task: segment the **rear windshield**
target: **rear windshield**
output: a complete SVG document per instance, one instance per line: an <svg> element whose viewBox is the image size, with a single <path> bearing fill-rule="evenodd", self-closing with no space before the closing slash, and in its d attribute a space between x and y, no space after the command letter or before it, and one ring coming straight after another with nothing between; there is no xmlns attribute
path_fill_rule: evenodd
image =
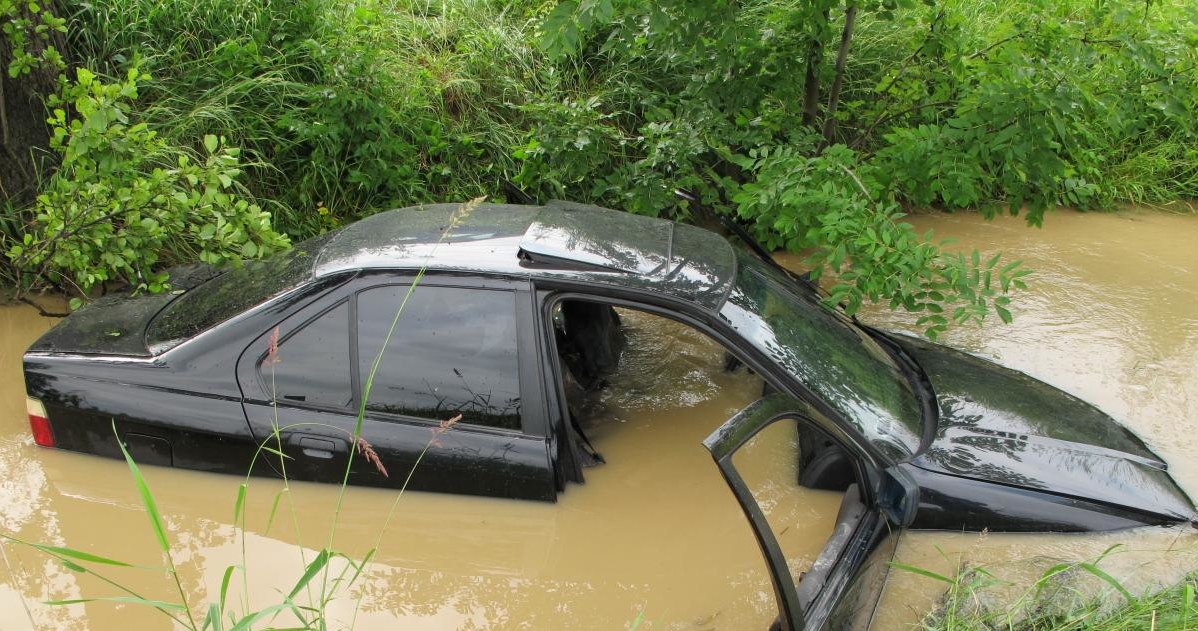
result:
<svg viewBox="0 0 1198 631"><path fill-rule="evenodd" d="M336 232L331 232L297 244L287 251L264 260L247 262L216 277L181 295L153 319L146 333L146 345L154 352L161 352L219 324L256 305L260 304L293 288L311 278L315 257Z"/></svg>

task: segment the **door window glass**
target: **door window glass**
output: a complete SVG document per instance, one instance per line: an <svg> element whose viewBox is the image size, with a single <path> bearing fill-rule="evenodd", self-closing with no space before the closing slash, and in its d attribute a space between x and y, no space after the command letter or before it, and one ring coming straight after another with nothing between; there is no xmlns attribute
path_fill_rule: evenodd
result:
<svg viewBox="0 0 1198 631"><path fill-rule="evenodd" d="M520 402L514 292L509 291L418 286L407 300L375 376L366 407L371 411L443 421L461 413L463 423L520 430ZM358 295L358 333L360 378L364 386L390 326L408 291L407 284L367 289Z"/></svg>
<svg viewBox="0 0 1198 631"><path fill-rule="evenodd" d="M328 407L347 408L351 399L351 384L349 350L348 303L343 302L288 336L279 343L278 362L270 363L265 360L260 365L261 382L268 395L276 393L274 397L278 401L312 404Z"/></svg>

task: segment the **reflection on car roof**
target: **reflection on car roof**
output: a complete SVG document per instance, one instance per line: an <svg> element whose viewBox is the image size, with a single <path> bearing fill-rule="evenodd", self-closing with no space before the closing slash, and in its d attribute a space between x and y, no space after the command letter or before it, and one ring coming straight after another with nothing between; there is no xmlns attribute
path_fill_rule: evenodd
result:
<svg viewBox="0 0 1198 631"><path fill-rule="evenodd" d="M636 289L656 291L718 310L735 274L735 258L730 245L719 236L704 230L659 219L569 202L551 202L543 207L483 203L472 211L447 236L442 236L462 204L427 205L382 212L344 228L323 247L314 264L313 273L317 278L355 269L415 269L427 264L430 269L494 273L526 277L565 278Z"/></svg>

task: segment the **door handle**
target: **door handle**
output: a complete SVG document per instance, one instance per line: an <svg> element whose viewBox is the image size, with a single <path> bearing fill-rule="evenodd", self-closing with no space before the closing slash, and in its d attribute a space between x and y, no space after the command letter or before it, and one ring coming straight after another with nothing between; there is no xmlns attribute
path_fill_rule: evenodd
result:
<svg viewBox="0 0 1198 631"><path fill-rule="evenodd" d="M331 459L333 458L338 446L337 442L331 440L306 436L300 436L297 442L302 454L308 457L320 459Z"/></svg>

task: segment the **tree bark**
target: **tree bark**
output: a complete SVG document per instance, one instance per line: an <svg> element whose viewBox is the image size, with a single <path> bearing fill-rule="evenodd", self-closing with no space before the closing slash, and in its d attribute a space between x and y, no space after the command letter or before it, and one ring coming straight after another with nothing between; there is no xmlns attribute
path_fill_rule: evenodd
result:
<svg viewBox="0 0 1198 631"><path fill-rule="evenodd" d="M846 8L845 19L835 66L835 76L830 91L828 104L823 127L823 146L827 146L833 143L835 136L837 124L835 116L838 108L840 94L843 82L844 72L858 8L854 3Z"/></svg>
<svg viewBox="0 0 1198 631"><path fill-rule="evenodd" d="M817 28L810 45L806 67L802 121L805 126L815 127L818 116L819 94L819 68L822 62L823 52L823 34L830 15L830 10L826 7L822 12L822 20Z"/></svg>
<svg viewBox="0 0 1198 631"><path fill-rule="evenodd" d="M57 91L58 68L36 67L28 73L16 78L9 77L8 69L13 57L10 40L0 35L0 200L19 205L26 203L36 194L39 178L47 176L57 160L48 149L50 134L46 120L47 114L44 98ZM56 48L64 57L68 57L65 39L58 33L53 33L48 44L32 34L29 38L30 51L37 55L48 45ZM27 7L22 6L20 10L27 13ZM38 18L33 18L35 24L40 23Z"/></svg>

